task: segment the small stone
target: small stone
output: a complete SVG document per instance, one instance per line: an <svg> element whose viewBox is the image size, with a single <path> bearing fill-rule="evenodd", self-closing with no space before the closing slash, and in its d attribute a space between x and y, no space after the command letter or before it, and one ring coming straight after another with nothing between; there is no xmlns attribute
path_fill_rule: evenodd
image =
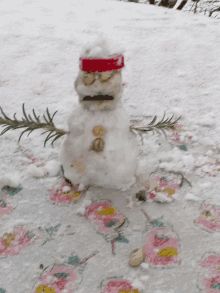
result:
<svg viewBox="0 0 220 293"><path fill-rule="evenodd" d="M138 248L140 249L136 249L133 253L130 258L129 263L132 266L136 266L140 265L145 258L145 252L143 248Z"/></svg>
<svg viewBox="0 0 220 293"><path fill-rule="evenodd" d="M200 218L205 219L208 217L211 217L213 215L208 211L204 211L200 213Z"/></svg>
<svg viewBox="0 0 220 293"><path fill-rule="evenodd" d="M150 179L150 189L151 191L155 190L158 186L158 183L155 181L151 181Z"/></svg>
<svg viewBox="0 0 220 293"><path fill-rule="evenodd" d="M136 198L140 201L146 201L146 197L145 192L146 194L145 190L143 190L139 191L136 195Z"/></svg>

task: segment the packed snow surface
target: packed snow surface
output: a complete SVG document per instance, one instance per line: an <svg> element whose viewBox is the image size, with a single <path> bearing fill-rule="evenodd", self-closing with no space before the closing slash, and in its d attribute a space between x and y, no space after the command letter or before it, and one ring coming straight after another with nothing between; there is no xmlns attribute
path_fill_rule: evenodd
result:
<svg viewBox="0 0 220 293"><path fill-rule="evenodd" d="M189 14L179 11L141 4L102 0L81 0L56 2L49 0L22 0L18 1L1 0L0 25L0 105L7 115L12 118L15 112L18 120L22 118L22 103L25 103L26 112L32 115L31 110L35 109L36 114L42 116L48 106L51 114L58 110L54 120L55 125L67 129L66 120L72 109L77 106L78 98L74 90L73 83L79 71L79 58L88 42L92 42L101 35L105 37L111 45L103 50L102 43L89 53L95 58L111 53L124 52L126 67L122 70L124 87L122 99L127 112L134 119L145 119L149 122L155 114L161 119L165 110L167 116L182 117L179 122L185 131L180 134L181 148L172 148L163 136L151 133L144 137L143 142L137 137L141 146L140 161L142 172L150 173L161 166L165 169L183 173L192 186L185 182L174 202L161 204L148 203L144 208L152 219L162 216L173 225L181 240L181 265L172 270L152 270L144 264L136 270L128 266L129 255L134 248L141 246L141 233L145 227L146 219L137 206L129 216L130 234L128 244L116 243L116 257L112 256L110 243L92 229L90 224L83 216L86 204L81 201L75 207L71 205L53 205L49 199L49 190L57 184L59 168L58 153L62 138L56 141L52 149L49 143L43 147L46 134L42 135L40 130L32 132L28 137L24 134L18 146L19 129L7 132L0 138L0 184L13 187L22 186L23 190L10 198L16 208L11 214L0 218L1 235L6 232L12 232L14 226L30 224L36 227L49 227L62 223L62 227L70 225L75 234L58 240L52 239L42 246L31 246L18 255L0 259L0 288L4 288L7 293L17 293L30 292L41 272L40 265L49 266L74 250L83 258L98 249L99 253L89 260L84 270L82 281L77 289L78 293L98 293L100 282L110 276L124 276L131 279L137 287L145 293L183 293L188 292L197 293L197 265L204 253L210 249L218 252L220 238L219 233L209 233L193 225L202 201L208 199L218 202L220 185L218 168L215 162L220 162L220 84L220 53L220 24L219 20ZM135 226L141 226L141 230L132 231ZM124 49L118 47L113 43L121 45Z"/></svg>

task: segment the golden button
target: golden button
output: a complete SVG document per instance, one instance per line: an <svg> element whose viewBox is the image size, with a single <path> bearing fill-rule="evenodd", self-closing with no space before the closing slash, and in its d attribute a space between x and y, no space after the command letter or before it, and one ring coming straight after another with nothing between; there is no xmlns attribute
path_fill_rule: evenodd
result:
<svg viewBox="0 0 220 293"><path fill-rule="evenodd" d="M93 130L93 135L96 136L104 136L106 132L106 131L102 126L98 125L94 127Z"/></svg>
<svg viewBox="0 0 220 293"><path fill-rule="evenodd" d="M103 139L102 138L98 138L93 141L91 149L97 152L99 152L103 151L104 147L104 143L105 144Z"/></svg>

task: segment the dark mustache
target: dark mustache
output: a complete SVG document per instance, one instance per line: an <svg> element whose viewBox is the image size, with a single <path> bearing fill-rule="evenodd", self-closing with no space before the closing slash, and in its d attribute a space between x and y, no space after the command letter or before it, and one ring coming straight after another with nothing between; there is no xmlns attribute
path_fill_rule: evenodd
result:
<svg viewBox="0 0 220 293"><path fill-rule="evenodd" d="M97 95L93 96L85 96L83 99L83 101L109 101L114 100L114 97L109 95Z"/></svg>

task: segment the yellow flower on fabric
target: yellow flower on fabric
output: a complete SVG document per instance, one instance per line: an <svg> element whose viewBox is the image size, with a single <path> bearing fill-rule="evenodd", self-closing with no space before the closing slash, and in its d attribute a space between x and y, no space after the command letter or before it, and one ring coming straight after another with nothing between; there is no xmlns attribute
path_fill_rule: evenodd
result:
<svg viewBox="0 0 220 293"><path fill-rule="evenodd" d="M173 195L175 192L176 191L169 188L164 188L166 189L162 190L163 194L165 192L169 194L169 195Z"/></svg>
<svg viewBox="0 0 220 293"><path fill-rule="evenodd" d="M48 286L49 285L39 285L36 290L36 293L56 293L54 289L53 288Z"/></svg>
<svg viewBox="0 0 220 293"><path fill-rule="evenodd" d="M80 193L75 193L71 195L71 198L76 198L80 196Z"/></svg>
<svg viewBox="0 0 220 293"><path fill-rule="evenodd" d="M62 191L61 196L70 196L72 198L76 198L80 196L80 193L76 192L78 193L76 193L72 191L65 191L67 192L63 192Z"/></svg>
<svg viewBox="0 0 220 293"><path fill-rule="evenodd" d="M99 215L109 215L107 216L114 215L116 213L116 209L113 207L106 207L105 209L98 212Z"/></svg>
<svg viewBox="0 0 220 293"><path fill-rule="evenodd" d="M178 255L178 253L177 249L175 249L171 247L166 247L168 248L165 248L159 251L157 255L163 257L172 257L176 255Z"/></svg>
<svg viewBox="0 0 220 293"><path fill-rule="evenodd" d="M6 249L11 246L12 243L15 239L16 235L12 233L6 233L2 236L4 237L2 238Z"/></svg>

